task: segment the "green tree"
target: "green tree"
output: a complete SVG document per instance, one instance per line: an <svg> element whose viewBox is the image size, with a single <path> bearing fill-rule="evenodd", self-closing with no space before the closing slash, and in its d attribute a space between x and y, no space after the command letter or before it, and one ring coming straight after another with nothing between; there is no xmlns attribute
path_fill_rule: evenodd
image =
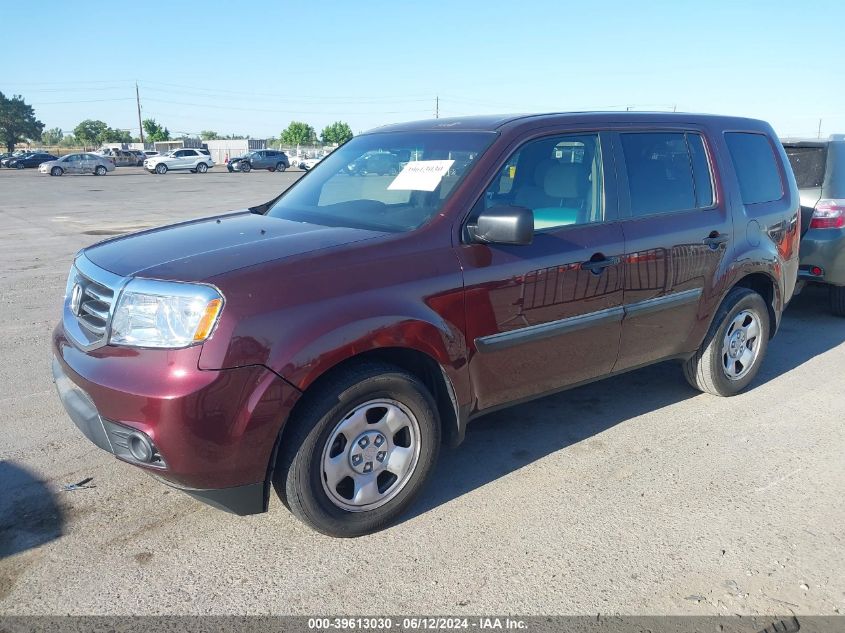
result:
<svg viewBox="0 0 845 633"><path fill-rule="evenodd" d="M214 131L210 130L204 130L200 132L200 138L203 140L217 140L221 137Z"/></svg>
<svg viewBox="0 0 845 633"><path fill-rule="evenodd" d="M145 119L142 123L146 136L146 140L149 142L165 141L170 140L170 133L167 128L159 124L153 119Z"/></svg>
<svg viewBox="0 0 845 633"><path fill-rule="evenodd" d="M6 147L7 151L12 152L16 143L26 140L39 140L45 125L35 118L33 107L26 104L21 96L16 95L11 98L6 97L0 91L0 141Z"/></svg>
<svg viewBox="0 0 845 633"><path fill-rule="evenodd" d="M292 121L288 127L282 131L281 136L282 142L288 145L293 145L312 144L316 143L317 139L316 133L313 127L303 122Z"/></svg>
<svg viewBox="0 0 845 633"><path fill-rule="evenodd" d="M44 130L41 136L41 141L46 145L52 146L60 144L64 137L63 131L59 127Z"/></svg>
<svg viewBox="0 0 845 633"><path fill-rule="evenodd" d="M341 121L337 121L323 128L321 135L322 142L326 144L341 144L351 139L353 135L351 128L347 123Z"/></svg>
<svg viewBox="0 0 845 633"><path fill-rule="evenodd" d="M115 129L107 127L99 139L100 143L129 143L133 142L131 134L126 130Z"/></svg>
<svg viewBox="0 0 845 633"><path fill-rule="evenodd" d="M84 146L92 146L104 142L108 142L108 135L109 127L105 122L98 120L92 120L88 119L79 123L73 130L74 137Z"/></svg>

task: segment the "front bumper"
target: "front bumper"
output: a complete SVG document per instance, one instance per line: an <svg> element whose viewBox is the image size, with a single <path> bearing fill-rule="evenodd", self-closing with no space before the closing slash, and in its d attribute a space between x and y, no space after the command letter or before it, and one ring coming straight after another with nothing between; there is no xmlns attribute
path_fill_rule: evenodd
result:
<svg viewBox="0 0 845 633"><path fill-rule="evenodd" d="M845 286L845 228L841 229L809 229L802 238L800 249L800 262L799 277L804 280L821 282L834 285ZM813 275L809 272L813 267L818 267L823 271L821 275Z"/></svg>
<svg viewBox="0 0 845 633"><path fill-rule="evenodd" d="M85 353L66 338L63 327L59 324L53 335L53 373L62 403L77 427L97 446L205 502L238 514L250 514L266 510L269 493L269 468L282 425L299 396L299 391L265 368L253 366L214 371L198 370L199 346L182 350L138 350L108 346ZM131 433L142 434L154 448L156 458L147 464L134 458L125 441Z"/></svg>

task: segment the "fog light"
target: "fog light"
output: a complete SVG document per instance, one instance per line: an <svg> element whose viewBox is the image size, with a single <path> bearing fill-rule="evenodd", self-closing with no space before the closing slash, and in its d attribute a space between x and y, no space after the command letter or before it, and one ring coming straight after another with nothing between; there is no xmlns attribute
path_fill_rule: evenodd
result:
<svg viewBox="0 0 845 633"><path fill-rule="evenodd" d="M149 440L146 436L139 433L131 433L128 438L128 447L131 454L137 461L145 463L150 463L152 460L154 452L151 444Z"/></svg>

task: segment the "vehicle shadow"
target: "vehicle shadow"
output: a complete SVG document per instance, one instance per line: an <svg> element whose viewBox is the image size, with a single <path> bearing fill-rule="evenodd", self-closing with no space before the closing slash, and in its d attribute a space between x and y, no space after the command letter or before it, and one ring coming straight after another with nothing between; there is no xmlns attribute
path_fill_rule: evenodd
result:
<svg viewBox="0 0 845 633"><path fill-rule="evenodd" d="M446 503L543 457L577 443L642 414L669 406L700 394L687 384L677 363L667 362L594 383L490 414L469 423L465 442L455 450L444 449L431 480L404 520ZM845 342L845 320L829 314L826 290L809 287L791 303L783 318L781 329L771 343L761 372L751 386L751 390L792 370L813 358Z"/></svg>
<svg viewBox="0 0 845 633"><path fill-rule="evenodd" d="M1 461L0 466L0 559L43 545L62 536L65 522L64 515L53 493L48 486L35 475L22 466L8 461Z"/></svg>

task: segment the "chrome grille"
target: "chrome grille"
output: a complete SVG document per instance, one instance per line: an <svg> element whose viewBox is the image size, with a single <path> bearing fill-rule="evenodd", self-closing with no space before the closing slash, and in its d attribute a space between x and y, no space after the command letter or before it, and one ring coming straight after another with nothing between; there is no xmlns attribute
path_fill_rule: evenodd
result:
<svg viewBox="0 0 845 633"><path fill-rule="evenodd" d="M83 284L83 297L77 313L77 317L81 325L92 333L101 336L105 334L109 318L109 313L114 297L114 292L101 284L80 275L77 282Z"/></svg>
<svg viewBox="0 0 845 633"><path fill-rule="evenodd" d="M86 348L91 348L106 344L109 325L115 301L120 289L124 283L124 279L94 265L84 255L80 255L76 260L69 276L66 293L63 319L65 330L77 343Z"/></svg>

